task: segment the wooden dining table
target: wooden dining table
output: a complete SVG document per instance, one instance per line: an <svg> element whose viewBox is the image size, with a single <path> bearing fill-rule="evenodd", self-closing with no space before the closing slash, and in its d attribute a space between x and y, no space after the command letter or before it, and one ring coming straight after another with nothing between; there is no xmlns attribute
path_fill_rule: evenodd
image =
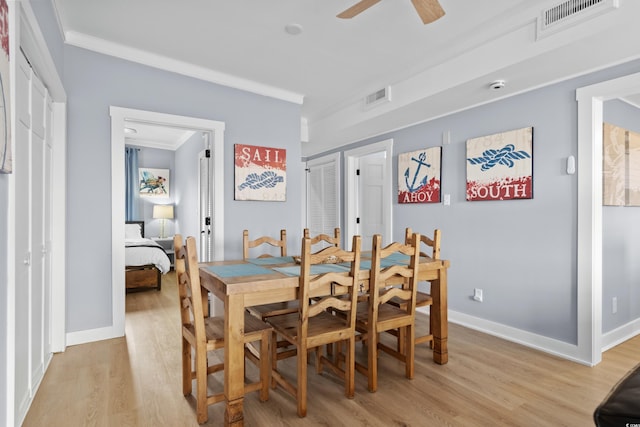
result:
<svg viewBox="0 0 640 427"><path fill-rule="evenodd" d="M243 331L244 327L244 314L247 307L271 303L296 300L298 296L299 275L291 274L299 266L292 257L275 257L250 260L220 261L200 264L200 272L201 286L224 302L225 334L224 363L224 391L226 402L224 426L244 426L243 406L245 367ZM448 334L447 301L447 270L450 265L449 260L435 260L425 257L420 260L419 281L430 281L433 304L431 309L433 342L433 359L436 364L446 364L448 360L447 338ZM368 289L369 270L364 268L371 253L362 253L363 264L360 277L363 290Z"/></svg>

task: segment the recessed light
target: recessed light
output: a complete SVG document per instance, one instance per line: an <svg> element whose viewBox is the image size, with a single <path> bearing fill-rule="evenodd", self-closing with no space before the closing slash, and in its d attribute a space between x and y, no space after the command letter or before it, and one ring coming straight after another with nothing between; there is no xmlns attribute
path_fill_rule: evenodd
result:
<svg viewBox="0 0 640 427"><path fill-rule="evenodd" d="M293 35L298 35L303 31L303 27L299 24L294 23L290 23L285 26L285 30L288 34Z"/></svg>
<svg viewBox="0 0 640 427"><path fill-rule="evenodd" d="M127 134L136 134L137 132L137 130L133 128L127 127L124 128L124 133Z"/></svg>

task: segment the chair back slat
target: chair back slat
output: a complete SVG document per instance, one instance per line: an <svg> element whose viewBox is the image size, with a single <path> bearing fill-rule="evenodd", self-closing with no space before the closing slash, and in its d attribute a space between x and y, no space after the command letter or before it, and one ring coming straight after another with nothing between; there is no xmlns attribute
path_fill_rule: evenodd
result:
<svg viewBox="0 0 640 427"><path fill-rule="evenodd" d="M431 249L431 254L422 251L422 248L419 255L422 257L429 257L433 259L440 259L441 233L441 229L435 229L434 232L433 239L428 236L421 234L420 237L421 242L423 243ZM409 244L413 233L412 229L408 226L405 231L405 244Z"/></svg>
<svg viewBox="0 0 640 427"><path fill-rule="evenodd" d="M382 248L382 236L378 234L373 236L371 269L370 273L369 310L369 321L375 324L378 318L378 309L380 305L385 303L395 296L399 298L405 302L404 307L407 313L415 313L415 308L418 276L420 234L414 233L410 240L410 244L403 244L394 242ZM385 268L381 268L382 260L396 253L410 256L408 264L394 264ZM396 287L395 291L392 287Z"/></svg>
<svg viewBox="0 0 640 427"><path fill-rule="evenodd" d="M339 310L346 315L341 317L345 322L345 326L355 329L355 315L357 303L357 287L359 283L361 248L361 236L354 236L351 251L346 251L334 246L328 247L315 253L311 253L311 238L303 238L302 245L301 266L299 292L299 309L301 321L300 327L302 336L306 335L309 319L329 310ZM312 266L325 263L327 259L338 260L342 263L350 263L349 275L338 272L328 272L312 277ZM335 295L341 295L341 298L336 298Z"/></svg>
<svg viewBox="0 0 640 427"><path fill-rule="evenodd" d="M280 249L280 256L287 256L287 247L286 230L280 230L280 240L274 238L269 236L263 236L253 240L249 240L249 230L243 230L243 259L247 259L250 258L250 249L256 248L263 245L268 245L272 247ZM264 252L254 257L261 258L274 256L267 252Z"/></svg>
<svg viewBox="0 0 640 427"><path fill-rule="evenodd" d="M323 247L330 246L341 247L341 233L340 228L334 228L334 235L332 236L322 233L317 235L313 237L310 236L310 231L307 227L303 231L303 237L307 238L311 238L311 245L313 246L317 244L322 243Z"/></svg>
<svg viewBox="0 0 640 427"><path fill-rule="evenodd" d="M183 326L193 325L193 308L191 302L191 294L188 285L188 277L186 271L186 265L185 261L186 257L186 251L181 234L176 234L174 237L174 250L175 256L174 265L179 299L181 322Z"/></svg>

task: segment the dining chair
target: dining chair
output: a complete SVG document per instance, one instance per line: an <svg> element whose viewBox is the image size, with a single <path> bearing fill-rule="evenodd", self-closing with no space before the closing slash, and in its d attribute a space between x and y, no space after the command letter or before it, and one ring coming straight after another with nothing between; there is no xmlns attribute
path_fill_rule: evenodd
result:
<svg viewBox="0 0 640 427"><path fill-rule="evenodd" d="M243 259L246 260L250 258L265 258L273 256L273 252L267 252L273 248L279 248L280 256L287 257L287 249L286 230L282 229L280 232L280 238L279 240L269 236L263 236L250 241L248 229L243 231ZM272 316L292 313L297 311L297 301L288 301L254 306L247 308L248 312L263 321ZM256 254L256 250L261 251Z"/></svg>
<svg viewBox="0 0 640 427"><path fill-rule="evenodd" d="M194 237L187 237L184 247L181 235L177 234L174 238L175 262L182 326L182 360L183 394L188 397L192 392L192 380L196 379L196 410L198 423L202 424L208 420L208 406L223 401L225 397L223 392L208 395L207 376L224 370L224 362L209 365L208 352L224 348L224 317L209 317L206 312L207 294L202 292L200 284L199 270L195 239ZM260 391L260 401L266 401L269 396L270 374L270 359L269 342L272 330L269 325L247 314L245 318L244 336L245 344L245 357L255 363L259 370L259 381L245 385L245 393ZM259 348L254 347L254 343L259 341ZM195 359L192 358L192 350L195 350Z"/></svg>
<svg viewBox="0 0 640 427"><path fill-rule="evenodd" d="M303 237L307 238L311 238L311 245L313 246L321 243L325 246L322 247L331 246L335 246L339 248L341 247L341 233L340 228L334 228L334 235L332 236L322 233L317 235L313 237L310 236L310 231L308 228L304 228L303 233Z"/></svg>
<svg viewBox="0 0 640 427"><path fill-rule="evenodd" d="M377 391L378 376L378 350L382 350L405 364L405 376L410 379L414 376L415 315L420 235L414 234L410 243L406 245L398 242L392 243L383 248L381 235L375 234L372 240L372 253L369 284L368 300L358 304L356 324L356 330L361 334L360 338L367 343L367 366L356 362L356 370L366 375L368 380L368 391L373 392ZM403 353L391 348L380 341L379 336L383 331L403 329L404 349ZM386 303L393 298L397 298L404 302L399 307ZM396 262L400 258L404 262Z"/></svg>
<svg viewBox="0 0 640 427"><path fill-rule="evenodd" d="M311 238L303 238L299 279L299 308L297 312L287 315L271 317L266 320L273 326L272 342L284 339L296 348L297 376L295 383L286 379L278 365L277 347L272 345L272 387L279 385L296 399L298 417L305 417L307 413L307 377L308 351L339 342L346 344L344 363L320 352L316 352L315 365L317 373L321 373L325 367L344 381L345 397L353 398L355 391L355 326L357 299L357 288L359 283L361 248L361 236L353 236L352 251L346 251L333 246L311 253ZM344 263L348 263L349 267L339 264L325 264L326 260L338 258ZM332 311L342 312L342 316L333 315ZM337 295L347 295L338 299Z"/></svg>
<svg viewBox="0 0 640 427"><path fill-rule="evenodd" d="M433 317L431 313L431 308L433 305L433 299L430 293L418 290L416 294L416 308L425 307L429 306L429 329L427 334L415 337L415 345L422 343L427 342L433 347ZM424 252L420 247L420 256L435 259L440 259L440 252L441 232L438 228L434 230L433 238L422 234L420 236L420 242L430 248L430 252ZM398 351L403 352L404 350L403 345L404 339L401 337L402 331L389 331L398 337ZM411 227L407 227L405 231L405 244L409 244L413 234ZM388 303L397 306L403 305L403 301L397 298L392 298Z"/></svg>

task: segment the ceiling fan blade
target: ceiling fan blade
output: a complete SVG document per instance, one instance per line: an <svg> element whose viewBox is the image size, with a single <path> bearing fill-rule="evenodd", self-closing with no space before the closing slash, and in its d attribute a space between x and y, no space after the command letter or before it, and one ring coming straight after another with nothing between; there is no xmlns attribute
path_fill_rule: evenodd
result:
<svg viewBox="0 0 640 427"><path fill-rule="evenodd" d="M357 15L364 11L370 7L381 1L382 0L361 0L361 1L337 15L337 17L341 18L346 19L352 18Z"/></svg>
<svg viewBox="0 0 640 427"><path fill-rule="evenodd" d="M411 0L417 12L424 24L427 24L435 21L444 16L445 12L437 0Z"/></svg>

